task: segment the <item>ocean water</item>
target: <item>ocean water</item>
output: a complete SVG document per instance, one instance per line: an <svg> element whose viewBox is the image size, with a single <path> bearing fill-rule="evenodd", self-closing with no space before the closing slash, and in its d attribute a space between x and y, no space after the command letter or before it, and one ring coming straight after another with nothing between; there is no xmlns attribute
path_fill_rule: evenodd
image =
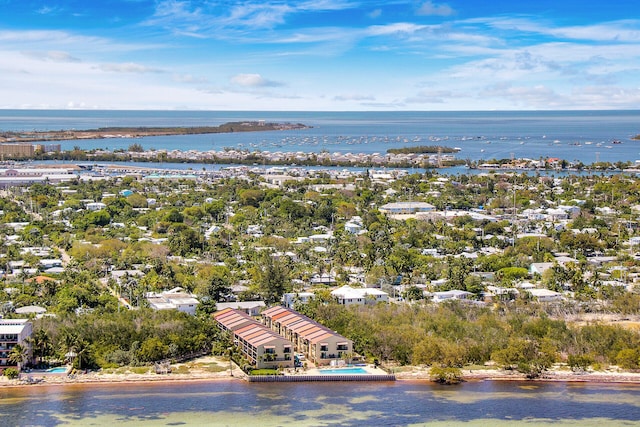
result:
<svg viewBox="0 0 640 427"><path fill-rule="evenodd" d="M120 425L143 426L253 426L410 426L414 425L457 426L565 425L580 426L636 425L640 422L640 385L609 384L473 381L454 386L444 386L425 381L413 381L346 383L247 383L239 380L233 381L218 380L209 382L185 382L50 386L32 386L0 389L0 424L8 426L83 426Z"/></svg>
<svg viewBox="0 0 640 427"><path fill-rule="evenodd" d="M138 138L125 138L75 141L61 141L62 147L67 150L77 146L84 149L125 149L134 143L142 144L145 149L192 150L202 151L221 150L227 147L246 150L319 152L384 153L387 149L420 145L438 145L461 148L458 158L476 160L557 157L571 161L578 160L588 164L598 161L634 161L640 158L640 142L630 139L640 133L640 111L554 111L526 112L317 112L139 111L0 110L0 131L82 129L117 126L213 126L232 121L260 120L306 124L312 128L301 130Z"/></svg>

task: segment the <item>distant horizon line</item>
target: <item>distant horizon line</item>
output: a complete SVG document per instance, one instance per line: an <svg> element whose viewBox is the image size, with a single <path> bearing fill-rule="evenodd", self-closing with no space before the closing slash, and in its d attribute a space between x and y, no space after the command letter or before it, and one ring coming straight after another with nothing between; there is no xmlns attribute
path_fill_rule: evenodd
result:
<svg viewBox="0 0 640 427"><path fill-rule="evenodd" d="M124 109L114 108L10 108L0 107L0 111L57 111L80 112L103 111L129 111L152 112L235 112L239 113L246 112L289 113L392 113L461 113L472 112L476 113L480 112L491 113L528 112L534 112L538 113L549 112L640 112L640 108L636 109L524 109L520 110L516 109L495 109L473 110L265 110L221 109L165 109L151 108L147 109L141 108Z"/></svg>

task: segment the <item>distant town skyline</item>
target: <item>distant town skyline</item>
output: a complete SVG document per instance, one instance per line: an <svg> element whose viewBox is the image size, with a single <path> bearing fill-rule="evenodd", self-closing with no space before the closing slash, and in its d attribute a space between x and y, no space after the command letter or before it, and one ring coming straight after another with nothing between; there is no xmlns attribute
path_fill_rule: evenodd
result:
<svg viewBox="0 0 640 427"><path fill-rule="evenodd" d="M543 110L640 109L640 24L638 4L631 1L538 0L534 2L451 0L302 0L231 1L177 0L44 1L0 0L0 108L84 109L255 110L355 111L360 110Z"/></svg>

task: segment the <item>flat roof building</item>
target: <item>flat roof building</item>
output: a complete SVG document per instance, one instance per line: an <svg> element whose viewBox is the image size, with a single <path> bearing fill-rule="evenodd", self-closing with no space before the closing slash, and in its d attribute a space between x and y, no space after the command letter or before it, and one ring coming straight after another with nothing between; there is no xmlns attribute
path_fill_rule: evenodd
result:
<svg viewBox="0 0 640 427"><path fill-rule="evenodd" d="M428 203L424 202L412 202L398 202L390 203L380 206L379 211L386 214L414 214L420 212L432 212L435 208L434 206Z"/></svg>
<svg viewBox="0 0 640 427"><path fill-rule="evenodd" d="M170 309L174 309L191 315L195 315L199 300L192 295L185 292L182 288L178 287L171 290L160 293L147 293L146 298L150 307L156 310Z"/></svg>
<svg viewBox="0 0 640 427"><path fill-rule="evenodd" d="M32 323L26 319L0 319L0 372L9 367L20 367L9 362L9 357L12 349L18 344L27 347L28 360L31 356L31 349L28 338L32 335Z"/></svg>
<svg viewBox="0 0 640 427"><path fill-rule="evenodd" d="M344 305L356 305L375 304L379 302L388 302L389 298L389 294L379 289L367 288L353 288L347 285L341 287L331 291L331 295L336 299L339 304Z"/></svg>

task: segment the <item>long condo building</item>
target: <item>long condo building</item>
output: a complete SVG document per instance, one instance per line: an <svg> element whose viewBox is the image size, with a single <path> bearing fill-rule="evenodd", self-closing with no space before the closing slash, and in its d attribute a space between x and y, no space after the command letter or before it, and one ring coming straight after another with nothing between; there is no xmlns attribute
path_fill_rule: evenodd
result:
<svg viewBox="0 0 640 427"><path fill-rule="evenodd" d="M318 323L311 319L291 309L279 306L275 306L262 312L262 319L264 324L273 331L281 335L293 343L295 350L317 365L329 365L332 360L338 360L353 353L353 345L352 341Z"/></svg>
<svg viewBox="0 0 640 427"><path fill-rule="evenodd" d="M245 313L239 310L228 308L212 314L221 330L225 331L232 336L234 344L250 362L258 369L292 368L294 366L293 349L292 343L268 328Z"/></svg>

